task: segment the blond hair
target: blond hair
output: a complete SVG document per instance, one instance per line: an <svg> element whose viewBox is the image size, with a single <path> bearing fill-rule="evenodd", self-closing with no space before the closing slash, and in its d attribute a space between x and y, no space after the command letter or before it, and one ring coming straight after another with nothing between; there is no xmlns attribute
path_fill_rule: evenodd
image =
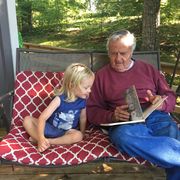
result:
<svg viewBox="0 0 180 180"><path fill-rule="evenodd" d="M59 95L64 94L67 96L66 101L70 102L75 100L74 99L76 98L72 90L73 88L80 87L80 85L83 79L85 78L89 78L95 75L94 74L92 71L90 71L92 70L85 65L80 63L74 63L70 65L66 68L66 69L64 73L62 85L60 89L59 90Z"/></svg>

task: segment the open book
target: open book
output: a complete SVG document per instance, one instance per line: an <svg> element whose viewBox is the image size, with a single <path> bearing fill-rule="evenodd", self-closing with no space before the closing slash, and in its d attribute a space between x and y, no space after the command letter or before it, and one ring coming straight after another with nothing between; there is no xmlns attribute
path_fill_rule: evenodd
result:
<svg viewBox="0 0 180 180"><path fill-rule="evenodd" d="M131 118L129 121L122 121L114 123L101 124L101 126L110 126L126 124L135 123L145 122L145 119L155 110L163 103L166 98L167 100L167 96L160 99L157 103L153 104L152 104L143 112L138 98L136 90L134 84L133 86L126 90L125 95L126 101L129 107L129 109L128 111L130 112Z"/></svg>

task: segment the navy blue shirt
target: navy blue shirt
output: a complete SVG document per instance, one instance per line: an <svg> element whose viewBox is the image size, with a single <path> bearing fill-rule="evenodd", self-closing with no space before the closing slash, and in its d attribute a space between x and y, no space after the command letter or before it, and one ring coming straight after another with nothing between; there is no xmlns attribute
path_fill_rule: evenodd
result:
<svg viewBox="0 0 180 180"><path fill-rule="evenodd" d="M55 127L56 127L59 129L68 130L74 128L72 129L76 129L78 125L80 116L81 110L85 108L86 104L86 99L78 98L75 101L71 102L67 102L66 100L66 96L63 94L59 96L59 97L61 101L60 105L53 113L48 120L49 123Z"/></svg>

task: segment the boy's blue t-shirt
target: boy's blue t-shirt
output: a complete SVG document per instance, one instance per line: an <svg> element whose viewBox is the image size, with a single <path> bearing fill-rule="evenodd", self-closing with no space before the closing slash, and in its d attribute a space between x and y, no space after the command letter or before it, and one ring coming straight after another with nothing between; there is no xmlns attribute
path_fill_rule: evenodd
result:
<svg viewBox="0 0 180 180"><path fill-rule="evenodd" d="M86 99L79 98L72 102L67 102L66 100L66 96L63 94L59 96L59 97L61 101L60 105L53 113L48 120L48 124L49 123L55 127L56 127L59 129L68 130L74 128L72 129L76 129L78 125L81 111L83 109L86 107Z"/></svg>

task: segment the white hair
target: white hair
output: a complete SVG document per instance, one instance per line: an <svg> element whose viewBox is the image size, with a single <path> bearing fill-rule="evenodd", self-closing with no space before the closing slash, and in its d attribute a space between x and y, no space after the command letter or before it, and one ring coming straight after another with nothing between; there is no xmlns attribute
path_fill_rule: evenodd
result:
<svg viewBox="0 0 180 180"><path fill-rule="evenodd" d="M108 52L109 52L109 45L111 41L115 41L119 39L121 39L124 45L125 44L127 46L131 47L133 53L134 49L135 51L136 43L136 39L134 35L134 34L131 33L127 30L119 30L121 31L117 31L110 35L107 41L106 47Z"/></svg>

